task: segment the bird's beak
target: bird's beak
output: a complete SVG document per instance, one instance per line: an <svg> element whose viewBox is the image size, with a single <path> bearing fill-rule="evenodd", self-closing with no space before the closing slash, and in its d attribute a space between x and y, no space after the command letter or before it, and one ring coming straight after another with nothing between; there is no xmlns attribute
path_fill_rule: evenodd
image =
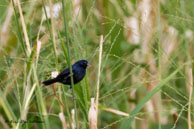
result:
<svg viewBox="0 0 194 129"><path fill-rule="evenodd" d="M87 65L88 66L92 65L92 64L88 62Z"/></svg>

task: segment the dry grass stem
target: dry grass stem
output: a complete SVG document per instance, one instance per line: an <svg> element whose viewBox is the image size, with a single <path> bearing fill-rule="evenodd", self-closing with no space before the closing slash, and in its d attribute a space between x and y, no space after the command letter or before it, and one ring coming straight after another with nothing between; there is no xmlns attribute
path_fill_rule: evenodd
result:
<svg viewBox="0 0 194 129"><path fill-rule="evenodd" d="M103 107L102 110L106 110L105 111L113 113L119 115L128 117L131 116L127 113L117 110L110 108ZM144 120L140 118L138 118L140 117L135 117L135 119L140 120Z"/></svg>
<svg viewBox="0 0 194 129"><path fill-rule="evenodd" d="M21 20L23 30L24 34L25 42L26 40L27 51L28 57L30 55L31 51L30 43L29 40L27 32L25 23L24 18L22 11L21 4L20 5L20 0L16 0L18 7Z"/></svg>
<svg viewBox="0 0 194 129"><path fill-rule="evenodd" d="M192 68L190 68L186 67L186 72L188 80L187 84L187 88L189 92L189 96L188 109L188 125L189 129L192 129L191 112L191 106L192 98L193 84L193 79Z"/></svg>
<svg viewBox="0 0 194 129"><path fill-rule="evenodd" d="M91 105L89 110L88 117L90 129L97 129L97 108L95 103L95 99L93 98L91 98Z"/></svg>
<svg viewBox="0 0 194 129"><path fill-rule="evenodd" d="M75 110L73 109L71 110L72 120L72 129L76 129L75 116Z"/></svg>
<svg viewBox="0 0 194 129"><path fill-rule="evenodd" d="M53 84L52 87L55 97L56 95L57 100L61 106L65 109L65 105L63 103L60 99L58 95L56 93L56 84ZM53 78L57 77L58 73L56 70L55 72L52 72L51 74L52 79Z"/></svg>
<svg viewBox="0 0 194 129"><path fill-rule="evenodd" d="M129 114L121 111L110 108L103 108L103 110L113 113L119 115L128 117L129 115Z"/></svg>
<svg viewBox="0 0 194 129"><path fill-rule="evenodd" d="M102 50L103 46L103 35L101 35L100 38L100 42L99 55L98 71L97 85L96 101L96 107L98 107L98 103L99 99L99 93L100 83L101 69L102 53L103 48ZM98 113L98 108L97 108L96 112L97 110L97 115ZM98 115L96 116L98 117Z"/></svg>
<svg viewBox="0 0 194 129"><path fill-rule="evenodd" d="M61 112L59 113L59 117L61 121L64 128L64 129L68 129L68 124L66 122L64 114Z"/></svg>

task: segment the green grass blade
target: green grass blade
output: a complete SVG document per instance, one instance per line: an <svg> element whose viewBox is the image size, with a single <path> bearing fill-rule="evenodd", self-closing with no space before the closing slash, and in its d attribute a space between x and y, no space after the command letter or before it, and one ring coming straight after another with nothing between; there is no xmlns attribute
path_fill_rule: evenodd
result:
<svg viewBox="0 0 194 129"><path fill-rule="evenodd" d="M143 107L151 98L151 97L159 91L164 85L178 73L182 67L181 67L176 70L166 78L162 81L149 93L141 100L133 111L129 114L129 118L123 121L121 127L121 129L129 129L131 126L131 124L137 114Z"/></svg>
<svg viewBox="0 0 194 129"><path fill-rule="evenodd" d="M5 113L7 116L9 120L10 121L14 121L12 120L16 121L17 119L12 109L12 108L5 97L4 97L2 92L0 89L0 103L2 107L5 112ZM16 123L11 124L13 125L13 127L17 126L14 124Z"/></svg>
<svg viewBox="0 0 194 129"><path fill-rule="evenodd" d="M69 46L70 41L67 26L66 15L65 8L65 4L64 0L62 0L62 8L64 25L66 39L67 43L66 41L67 55L67 63L70 69L70 74L72 75L72 65L70 59L70 46L69 48L70 44ZM75 117L76 129L80 128L79 127L78 123L77 110L76 100L74 98L73 100L75 113ZM73 98L75 94L74 88L73 75L72 77L71 75L71 79L72 93Z"/></svg>
<svg viewBox="0 0 194 129"><path fill-rule="evenodd" d="M33 61L35 57L36 49L36 48L35 46L30 54L29 58L28 56L27 65L27 75L28 75L32 68Z"/></svg>

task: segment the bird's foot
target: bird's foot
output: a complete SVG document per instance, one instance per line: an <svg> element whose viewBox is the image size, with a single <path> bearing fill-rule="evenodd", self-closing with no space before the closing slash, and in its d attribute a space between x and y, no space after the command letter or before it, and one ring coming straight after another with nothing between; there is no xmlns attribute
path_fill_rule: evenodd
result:
<svg viewBox="0 0 194 129"><path fill-rule="evenodd" d="M73 92L72 85L70 85L70 88L72 94ZM76 100L76 96L73 96L73 100Z"/></svg>
<svg viewBox="0 0 194 129"><path fill-rule="evenodd" d="M76 96L73 96L73 100L77 101L75 100L77 99Z"/></svg>

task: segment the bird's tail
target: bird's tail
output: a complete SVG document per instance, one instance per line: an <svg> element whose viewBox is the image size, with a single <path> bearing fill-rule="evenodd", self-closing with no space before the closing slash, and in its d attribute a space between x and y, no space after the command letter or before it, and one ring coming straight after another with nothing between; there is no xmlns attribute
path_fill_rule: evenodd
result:
<svg viewBox="0 0 194 129"><path fill-rule="evenodd" d="M52 78L54 79L47 80L42 83L46 86L57 82L57 78Z"/></svg>

